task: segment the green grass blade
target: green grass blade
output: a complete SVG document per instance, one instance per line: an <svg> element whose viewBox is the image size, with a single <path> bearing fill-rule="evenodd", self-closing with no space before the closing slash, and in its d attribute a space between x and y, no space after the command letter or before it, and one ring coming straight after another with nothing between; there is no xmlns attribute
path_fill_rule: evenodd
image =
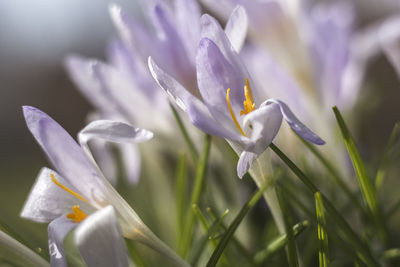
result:
<svg viewBox="0 0 400 267"><path fill-rule="evenodd" d="M299 263L296 249L296 245L294 235L292 230L293 229L289 226L292 225L292 218L285 199L282 194L280 187L275 187L278 198L279 204L283 215L284 221L285 230L287 237L287 250L288 262L290 267L298 267Z"/></svg>
<svg viewBox="0 0 400 267"><path fill-rule="evenodd" d="M280 235L268 244L268 246L264 249L256 253L254 257L254 261L257 265L261 265L262 264L272 256L276 253L278 252L286 246L288 242L288 237L286 233ZM309 222L305 220L305 221L299 223L293 226L292 230L293 232L294 238L298 236L309 226Z"/></svg>
<svg viewBox="0 0 400 267"><path fill-rule="evenodd" d="M194 163L197 163L199 156L193 141L192 140L179 114L173 105L170 102L170 106L173 113L174 117L178 124L180 131L181 131L185 141L186 142L190 152L192 158Z"/></svg>
<svg viewBox="0 0 400 267"><path fill-rule="evenodd" d="M373 257L370 251L368 246L364 242L353 230L347 222L336 209L330 201L321 193L322 200L325 204L325 208L328 214L334 222L338 228L342 231L344 240L352 244L354 248L358 253L359 257L369 266L380 266L377 262ZM310 179L298 168L296 164L292 161L275 145L271 143L270 147L280 158L293 172L313 194L319 191Z"/></svg>
<svg viewBox="0 0 400 267"><path fill-rule="evenodd" d="M300 139L304 144L314 155L322 164L326 169L335 183L336 184L338 185L347 196L361 211L365 211L364 207L362 206L360 202L349 187L346 184L341 177L339 173L331 162L325 157L323 155L315 146L309 143L303 139L299 137Z"/></svg>
<svg viewBox="0 0 400 267"><path fill-rule="evenodd" d="M400 257L400 249L398 248L394 248L387 250L383 253L382 257L385 259L389 259L387 260L394 259L399 259Z"/></svg>
<svg viewBox="0 0 400 267"><path fill-rule="evenodd" d="M184 213L186 200L185 195L186 197L186 186L187 182L186 171L186 158L184 153L179 154L179 158L176 177L177 177L176 182L177 180L176 187L176 202L177 218L178 236L178 240L182 240L182 233L181 229L183 229L184 223Z"/></svg>
<svg viewBox="0 0 400 267"><path fill-rule="evenodd" d="M238 214L228 228L218 244L217 248L215 249L206 266L211 267L216 266L216 265L224 250L228 244L236 230L248 212L259 200L263 195L264 191L273 183L271 182L267 182L257 190L250 199L244 205Z"/></svg>
<svg viewBox="0 0 400 267"><path fill-rule="evenodd" d="M211 143L211 135L206 135L202 154L200 159L197 165L196 175L194 187L191 196L190 205L197 204L202 190L204 178L206 173L208 158L209 158ZM195 215L192 209L190 209L186 217L185 222L185 226L183 232L183 238L181 243L180 250L181 255L185 257L187 254L191 244L193 235L193 231L195 220Z"/></svg>
<svg viewBox="0 0 400 267"><path fill-rule="evenodd" d="M215 219L211 225L209 226L206 219L204 215L198 207L197 205L193 205L193 209L195 213L198 217L202 225L206 232L202 239L198 242L197 241L198 245L197 248L193 254L190 261L194 267L197 263L207 244L207 241L211 241L214 247L215 249L217 245L217 244L216 240L212 238L214 234L220 227L223 220L229 212L229 210L225 210L225 211L222 215ZM227 262L227 258L224 258L224 261Z"/></svg>
<svg viewBox="0 0 400 267"><path fill-rule="evenodd" d="M400 123L396 123L392 131L385 149L383 158L380 165L375 178L375 186L376 190L380 189L384 179L389 162L390 161L391 149L394 145L399 137L400 131Z"/></svg>
<svg viewBox="0 0 400 267"><path fill-rule="evenodd" d="M326 229L326 222L323 202L322 199L321 194L322 193L318 192L314 194L315 198L316 213L317 221L318 236L319 244L319 266L322 267L329 267L329 254L328 237Z"/></svg>
<svg viewBox="0 0 400 267"><path fill-rule="evenodd" d="M335 116L343 137L347 150L353 165L355 171L357 175L362 194L372 216L374 220L380 237L384 242L388 242L388 236L378 204L376 197L375 191L371 181L368 177L364 164L360 156L356 146L346 125L343 118L340 113L337 107L333 107L333 109Z"/></svg>

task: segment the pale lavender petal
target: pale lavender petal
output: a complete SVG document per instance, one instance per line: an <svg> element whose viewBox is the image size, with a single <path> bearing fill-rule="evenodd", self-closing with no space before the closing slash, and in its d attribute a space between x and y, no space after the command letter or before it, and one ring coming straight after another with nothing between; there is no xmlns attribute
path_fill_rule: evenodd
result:
<svg viewBox="0 0 400 267"><path fill-rule="evenodd" d="M129 266L126 246L117 221L115 212L112 206L108 206L92 214L83 221L77 228L74 234L75 242L83 259L88 266L108 267L111 266L122 267Z"/></svg>
<svg viewBox="0 0 400 267"><path fill-rule="evenodd" d="M254 161L258 158L259 155L251 151L244 151L240 154L239 159L237 165L237 174L239 178L242 178L248 171L252 165Z"/></svg>
<svg viewBox="0 0 400 267"><path fill-rule="evenodd" d="M237 130L229 111L229 107L226 100L227 89L230 88L230 103L233 111L236 116L240 115L240 110L243 109L244 93L244 88L246 77L236 66L227 61L227 60L213 41L207 38L203 38L200 43L196 60L197 75L199 90L204 101L214 118L222 125L228 129Z"/></svg>
<svg viewBox="0 0 400 267"><path fill-rule="evenodd" d="M264 105L245 116L244 121L244 130L246 134L250 138L251 142L241 154L237 167L238 175L241 178L250 168L254 160L266 150L279 131L282 120L282 116L279 105L273 104L268 105Z"/></svg>
<svg viewBox="0 0 400 267"><path fill-rule="evenodd" d="M154 42L154 35L149 28L142 23L132 17L128 16L125 12L123 12L119 6L115 4L111 4L109 8L110 15L116 27L119 31L121 37L126 45L130 48L132 53L143 61L145 61L149 55L153 54L154 51L157 51L157 42Z"/></svg>
<svg viewBox="0 0 400 267"><path fill-rule="evenodd" d="M120 143L137 143L144 142L149 140L153 137L153 133L144 129L136 128L126 123L108 120L97 120L90 123L79 132L78 135L79 142L82 144L86 144L89 140L94 139L100 139L111 142Z"/></svg>
<svg viewBox="0 0 400 267"><path fill-rule="evenodd" d="M202 39L206 38L212 40L218 47L224 56L229 59L230 58L230 54L234 49L228 38L228 37L223 29L216 19L211 16L207 14L203 14L201 18L201 37Z"/></svg>
<svg viewBox="0 0 400 267"><path fill-rule="evenodd" d="M161 40L159 41L161 50L159 51L164 57L161 61L156 58L157 61L160 62L162 68L169 69L169 73L185 87L190 89L196 87L196 80L194 62L194 58L189 58L183 41L177 30L177 26L174 26L167 12L162 9L158 4L154 10L156 19L162 34Z"/></svg>
<svg viewBox="0 0 400 267"><path fill-rule="evenodd" d="M137 145L135 144L122 144L117 146L120 148L121 156L121 158L125 168L125 172L127 179L130 184L135 185L138 183L140 175L141 167L141 157L139 149Z"/></svg>
<svg viewBox="0 0 400 267"><path fill-rule="evenodd" d="M95 70L95 66L99 63L97 60L92 59L88 59L83 57L73 55L68 57L65 61L65 66L70 76L73 81L77 86L80 91L94 107L102 113L111 114L115 112L114 107L115 105L113 99L102 83L98 76L98 74Z"/></svg>
<svg viewBox="0 0 400 267"><path fill-rule="evenodd" d="M93 204L98 203L104 200L104 179L100 177L96 168L89 160L82 149L68 133L56 122L46 114L38 109L28 106L24 106L23 110L26 122L29 129L55 168L66 181L71 185L84 197Z"/></svg>
<svg viewBox="0 0 400 267"><path fill-rule="evenodd" d="M68 267L63 243L65 236L78 224L62 215L56 219L51 222L48 226L49 251L50 257L50 263L52 267Z"/></svg>
<svg viewBox="0 0 400 267"><path fill-rule="evenodd" d="M237 6L233 11L227 23L225 28L225 32L229 39L236 52L240 52L243 45L245 41L247 33L248 21L247 15L243 7L241 6Z"/></svg>
<svg viewBox="0 0 400 267"><path fill-rule="evenodd" d="M266 101L260 106L261 107L267 105L274 104L278 104L283 117L292 129L294 131L301 137L307 141L318 145L322 145L326 143L317 135L308 128L300 121L298 119L292 112L288 106L283 102L279 100L274 99L270 99Z"/></svg>
<svg viewBox="0 0 400 267"><path fill-rule="evenodd" d="M354 12L352 5L344 2L333 4L320 4L314 7L311 17L313 36L311 40L311 45L313 46L316 57L316 66L315 71L319 80L319 86L323 91L322 95L325 105L329 106L338 105L342 88L343 75L350 61L350 55L351 34L353 30Z"/></svg>
<svg viewBox="0 0 400 267"><path fill-rule="evenodd" d="M48 168L42 168L33 186L21 212L20 216L24 218L39 222L50 222L61 215L71 211L72 206L78 204L82 205L82 201L81 201L69 194L58 186L53 182L50 175L53 174L58 181L68 187L70 187L68 183L56 172Z"/></svg>
<svg viewBox="0 0 400 267"><path fill-rule="evenodd" d="M109 143L106 142L101 140L92 140L91 143L91 150L96 162L100 168L104 175L112 185L116 185L117 181L118 170L117 167L117 163L113 153L112 148Z"/></svg>
<svg viewBox="0 0 400 267"><path fill-rule="evenodd" d="M157 66L157 64L149 57L149 67L154 79L156 80L160 87L166 91L180 108L186 113L193 124L207 133L238 141L243 139L240 135L225 129L224 127L214 120L207 108L201 101L191 94L180 84L174 79Z"/></svg>
<svg viewBox="0 0 400 267"><path fill-rule="evenodd" d="M179 31L189 56L189 59L193 59L192 63L194 64L194 60L196 55L196 48L200 39L200 19L201 13L199 5L196 0L174 0L175 7L176 25L180 26L176 29Z"/></svg>

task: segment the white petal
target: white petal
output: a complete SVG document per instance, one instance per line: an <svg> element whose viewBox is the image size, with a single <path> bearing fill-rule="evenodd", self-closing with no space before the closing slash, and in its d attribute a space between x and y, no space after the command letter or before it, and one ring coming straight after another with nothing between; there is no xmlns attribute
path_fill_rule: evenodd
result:
<svg viewBox="0 0 400 267"><path fill-rule="evenodd" d="M117 222L115 212L112 206L108 206L94 213L84 220L77 228L74 236L76 244L82 257L88 266L105 267L113 266L117 267L128 266L128 259L124 240L122 237L120 229Z"/></svg>
<svg viewBox="0 0 400 267"><path fill-rule="evenodd" d="M90 123L83 129L79 132L78 137L80 144L85 144L91 139L102 139L106 141L114 142L119 143L137 143L147 141L153 137L153 133L146 130L133 127L130 125L122 122L118 122L109 120L98 120Z"/></svg>
<svg viewBox="0 0 400 267"><path fill-rule="evenodd" d="M236 52L238 52L239 53L243 45L246 38L247 33L248 21L247 15L243 7L241 6L237 6L232 12L225 28L225 32L229 39Z"/></svg>
<svg viewBox="0 0 400 267"><path fill-rule="evenodd" d="M48 168L42 168L30 193L25 203L21 213L21 217L40 222L49 222L63 214L70 211L73 205L85 205L83 202L68 193L55 184L52 180L50 174L54 174L55 178L66 187L71 188L71 186L54 171Z"/></svg>
<svg viewBox="0 0 400 267"><path fill-rule="evenodd" d="M138 183L140 175L141 165L141 158L139 149L137 145L135 144L124 144L126 145L121 145L119 146L121 153L121 158L123 162L125 169L127 179L130 184L134 185Z"/></svg>
<svg viewBox="0 0 400 267"><path fill-rule="evenodd" d="M77 224L63 215L58 218L54 220L50 223L48 227L49 249L50 259L50 263L52 267L68 267L63 243L65 237Z"/></svg>

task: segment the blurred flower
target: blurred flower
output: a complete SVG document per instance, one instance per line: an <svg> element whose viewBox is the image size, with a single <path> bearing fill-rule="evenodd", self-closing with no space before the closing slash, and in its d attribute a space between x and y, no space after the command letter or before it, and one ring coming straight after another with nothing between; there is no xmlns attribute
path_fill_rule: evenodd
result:
<svg viewBox="0 0 400 267"><path fill-rule="evenodd" d="M154 77L162 88L172 95L178 105L186 112L193 124L207 133L223 137L230 141L232 146L240 156L238 164L238 174L241 178L249 169L256 158L266 150L279 130L283 117L297 134L308 141L317 144L324 144L324 142L297 119L286 104L279 100L259 98L260 94L257 88L251 89L249 79L249 75L238 55L234 50L226 35L215 19L207 15L203 15L201 20L202 24L202 34L206 37L201 40L197 54L196 61L199 92L203 101L192 94L182 85L158 66L153 59L149 57L149 66Z"/></svg>
<svg viewBox="0 0 400 267"><path fill-rule="evenodd" d="M60 244L65 236L74 225L86 219L87 215L110 205L114 207L123 235L128 238L141 242L159 251L182 265L182 260L149 230L136 213L114 189L102 174L90 152L87 142L94 138L102 139L107 141L125 143L146 141L152 137L152 133L145 130L135 128L124 123L109 121L94 121L83 129L79 134L80 147L60 125L43 112L33 107L25 106L23 110L27 125L33 135L46 154L53 166L58 170L59 174L52 170L45 168L41 171L21 213L22 217L41 222L51 222L49 226L49 244ZM59 255L55 252L53 256Z"/></svg>

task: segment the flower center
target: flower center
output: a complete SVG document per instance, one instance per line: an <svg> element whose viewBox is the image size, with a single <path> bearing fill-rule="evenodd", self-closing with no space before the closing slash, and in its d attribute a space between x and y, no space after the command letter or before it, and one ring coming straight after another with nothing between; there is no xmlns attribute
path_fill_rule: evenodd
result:
<svg viewBox="0 0 400 267"><path fill-rule="evenodd" d="M79 205L74 205L72 208L72 213L67 214L66 217L78 223L85 219L88 216L80 209ZM55 178L54 174L50 174L52 180L55 184L68 193L77 198L87 203L89 202L86 199L76 192L70 189L63 185Z"/></svg>
<svg viewBox="0 0 400 267"><path fill-rule="evenodd" d="M244 115L242 114L247 114L251 112L255 109L255 104L253 98L251 87L250 87L248 78L246 78L244 88L245 100L243 103L244 108L245 109L240 111L240 116ZM230 113L233 120L240 133L244 136L245 136L245 134L238 122L231 106L230 101L229 95L230 93L230 88L227 89L226 98L227 102Z"/></svg>
<svg viewBox="0 0 400 267"><path fill-rule="evenodd" d="M74 205L72 208L72 213L67 214L66 217L69 219L73 220L73 221L78 223L85 219L88 216L80 209L79 205Z"/></svg>

